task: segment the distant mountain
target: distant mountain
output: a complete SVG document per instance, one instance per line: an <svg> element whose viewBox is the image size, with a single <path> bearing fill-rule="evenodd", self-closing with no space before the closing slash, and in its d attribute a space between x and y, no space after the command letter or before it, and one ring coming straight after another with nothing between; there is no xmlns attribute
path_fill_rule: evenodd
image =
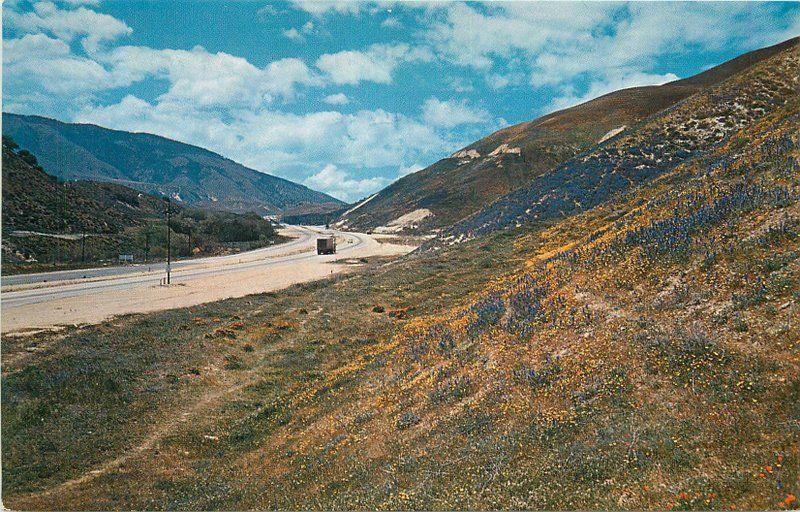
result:
<svg viewBox="0 0 800 512"><path fill-rule="evenodd" d="M651 116L752 66L798 43L796 38L775 46L751 52L690 78L658 86L639 87L617 91L580 105L550 114L532 121L505 128L486 137L421 171L406 176L347 212L340 219L337 225L356 230L374 229L390 231L413 230L425 232L449 226L476 212L493 201L528 184L564 162L611 138L629 133Z"/></svg>
<svg viewBox="0 0 800 512"><path fill-rule="evenodd" d="M239 212L276 213L285 210L300 213L335 210L344 205L341 201L293 182L253 170L207 150L154 135L113 130L93 125L65 123L42 117L3 113L3 133L10 136L21 146L36 154L45 169L63 179L84 179L117 183L148 193L167 194L187 204Z"/></svg>
<svg viewBox="0 0 800 512"><path fill-rule="evenodd" d="M163 257L167 236L164 198L142 192L120 184L85 180L62 181L46 172L34 154L20 147L9 136L3 136L2 161L2 256L4 274L44 270L55 266L116 259L119 254L131 254L139 261ZM172 201L170 226L173 255L180 256L219 254L264 246L280 239L271 223L254 213L242 214L224 211L202 210Z"/></svg>
<svg viewBox="0 0 800 512"><path fill-rule="evenodd" d="M86 181L74 181L64 182L49 174L40 166L37 157L24 149L17 150L11 141L4 137L2 154L3 158L2 173L2 210L3 232L24 231L51 233L82 233L109 234L118 233L129 227L139 225L150 220L162 218L165 210L164 201L160 198L117 184ZM177 205L174 210L181 210Z"/></svg>

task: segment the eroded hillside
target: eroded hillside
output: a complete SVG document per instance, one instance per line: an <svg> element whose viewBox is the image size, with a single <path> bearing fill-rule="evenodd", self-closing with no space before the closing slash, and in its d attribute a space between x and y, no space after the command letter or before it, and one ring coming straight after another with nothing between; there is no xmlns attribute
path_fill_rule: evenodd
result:
<svg viewBox="0 0 800 512"><path fill-rule="evenodd" d="M427 168L403 178L343 214L337 226L359 230L375 229L390 232L427 232L449 227L504 195L526 186L564 162L604 142L615 135L623 136L633 132L651 116L694 94L701 92L796 44L797 38L775 46L751 52L693 77L656 87L642 87L618 91L577 106L501 130L460 150ZM405 215L412 215L413 221L402 221Z"/></svg>
<svg viewBox="0 0 800 512"><path fill-rule="evenodd" d="M800 89L800 47L796 44L709 89L694 95L654 117L630 133L617 135L595 149L575 157L553 170L533 179L529 184L491 204L445 231L440 243L454 243L496 230L517 226L527 222L548 220L590 209L620 193L653 179L689 160L712 151L734 134L798 96Z"/></svg>

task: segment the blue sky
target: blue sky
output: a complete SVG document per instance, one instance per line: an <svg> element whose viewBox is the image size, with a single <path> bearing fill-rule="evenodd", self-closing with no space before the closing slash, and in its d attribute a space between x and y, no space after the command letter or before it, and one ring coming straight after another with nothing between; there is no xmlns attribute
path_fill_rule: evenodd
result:
<svg viewBox="0 0 800 512"><path fill-rule="evenodd" d="M745 52L800 35L800 3L560 3L494 2L486 3L182 1L65 0L36 2L5 0L3 16L3 111L43 115L66 121L90 122L117 129L149 132L205 147L253 168L300 182L350 202L369 195L404 175L424 167L503 126L525 121L624 87L660 83L689 76Z"/></svg>

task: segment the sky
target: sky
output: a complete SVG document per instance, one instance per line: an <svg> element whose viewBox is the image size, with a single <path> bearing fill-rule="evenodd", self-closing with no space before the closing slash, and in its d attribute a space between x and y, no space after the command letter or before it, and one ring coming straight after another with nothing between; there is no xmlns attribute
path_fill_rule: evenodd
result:
<svg viewBox="0 0 800 512"><path fill-rule="evenodd" d="M800 3L710 3L346 2L173 1L163 0L6 0L3 6L3 111L46 116L69 122L87 122L115 129L153 133L210 149L254 169L296 181L349 202L368 196L402 176L423 168L501 127L529 120L621 88L662 83L692 75L748 51L800 35Z"/></svg>

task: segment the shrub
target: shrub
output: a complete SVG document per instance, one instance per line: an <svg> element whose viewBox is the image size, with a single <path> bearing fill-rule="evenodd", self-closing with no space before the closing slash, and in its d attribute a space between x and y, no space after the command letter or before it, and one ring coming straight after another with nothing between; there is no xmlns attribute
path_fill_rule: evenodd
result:
<svg viewBox="0 0 800 512"><path fill-rule="evenodd" d="M420 417L412 411L407 411L402 414L395 422L397 428L401 430L408 428L417 424L421 421Z"/></svg>
<svg viewBox="0 0 800 512"><path fill-rule="evenodd" d="M535 390L548 386L554 382L558 377L562 370L557 359L552 359L548 357L538 368L523 366L515 372L517 378Z"/></svg>
<svg viewBox="0 0 800 512"><path fill-rule="evenodd" d="M435 403L446 403L459 401L467 396L471 393L473 386L471 379L467 376L463 375L449 378L437 384L434 389L429 395L429 399Z"/></svg>

